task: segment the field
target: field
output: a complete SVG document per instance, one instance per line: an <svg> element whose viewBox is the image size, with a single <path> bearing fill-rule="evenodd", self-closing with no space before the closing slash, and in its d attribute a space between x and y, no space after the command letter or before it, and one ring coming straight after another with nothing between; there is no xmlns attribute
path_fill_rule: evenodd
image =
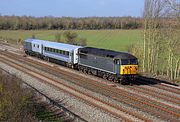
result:
<svg viewBox="0 0 180 122"><path fill-rule="evenodd" d="M142 31L140 30L71 30L74 31L78 34L79 39L80 38L86 38L87 40L87 46L90 46L102 48L115 50L120 51L127 51L129 46L133 45L134 44L141 44L142 42ZM62 33L65 31L61 30L35 30L29 31L21 30L13 31L5 30L7 31L1 30L0 31L0 38L7 39L12 39L17 40L21 39L22 40L27 38L31 38L33 34L37 39L41 39L55 41L55 35L58 33ZM64 42L64 39L62 35L61 38Z"/></svg>

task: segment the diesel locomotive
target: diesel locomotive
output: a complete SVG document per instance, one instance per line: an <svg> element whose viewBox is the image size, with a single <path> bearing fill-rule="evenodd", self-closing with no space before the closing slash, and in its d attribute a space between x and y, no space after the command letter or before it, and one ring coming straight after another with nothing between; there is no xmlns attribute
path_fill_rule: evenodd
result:
<svg viewBox="0 0 180 122"><path fill-rule="evenodd" d="M85 73L95 75L111 81L122 83L131 81L135 79L138 73L138 61L136 57L128 53L124 52L120 52L109 50L90 47L85 47L68 44L63 43L53 42L35 39L27 39L25 40L24 41L24 52L29 55L38 57L45 60L50 61L56 62L56 63L64 65L71 68L76 69Z"/></svg>

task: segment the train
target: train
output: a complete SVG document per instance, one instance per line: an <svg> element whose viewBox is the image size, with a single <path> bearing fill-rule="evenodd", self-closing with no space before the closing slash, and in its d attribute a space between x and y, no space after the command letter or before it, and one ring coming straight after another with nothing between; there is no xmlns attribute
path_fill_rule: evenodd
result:
<svg viewBox="0 0 180 122"><path fill-rule="evenodd" d="M45 40L33 39L29 38L31 39L25 39L24 42L23 47L25 54L32 56L34 56L42 59L60 64L70 68L75 69L84 73L94 75L114 82L123 83L135 80L138 74L138 59L134 56L132 54L125 52L121 52L110 50L91 47L85 46L79 46L75 45L56 42L47 41Z"/></svg>

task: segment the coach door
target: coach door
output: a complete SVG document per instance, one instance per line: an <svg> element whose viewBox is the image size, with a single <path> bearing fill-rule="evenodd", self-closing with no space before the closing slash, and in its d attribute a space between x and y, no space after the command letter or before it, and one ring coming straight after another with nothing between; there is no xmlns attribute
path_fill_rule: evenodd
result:
<svg viewBox="0 0 180 122"><path fill-rule="evenodd" d="M43 51L43 45L41 43L40 49L41 47L40 51L41 49L41 54L45 53Z"/></svg>
<svg viewBox="0 0 180 122"><path fill-rule="evenodd" d="M69 54L70 59L71 57L71 62L74 63L74 54L75 53L71 52Z"/></svg>
<svg viewBox="0 0 180 122"><path fill-rule="evenodd" d="M120 69L120 61L117 59L115 59L114 62L114 72L117 74L119 74L120 70L119 67Z"/></svg>

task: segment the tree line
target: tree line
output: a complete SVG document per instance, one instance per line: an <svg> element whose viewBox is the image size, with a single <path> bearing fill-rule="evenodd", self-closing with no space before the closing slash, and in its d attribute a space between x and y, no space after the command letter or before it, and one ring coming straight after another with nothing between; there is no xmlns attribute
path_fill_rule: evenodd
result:
<svg viewBox="0 0 180 122"><path fill-rule="evenodd" d="M142 18L128 17L85 17L81 18L63 17L41 17L21 16L1 16L0 14L0 30L16 30L20 29L25 30L37 30L42 29L51 30L58 29L65 30L80 29L78 30L86 29L90 30L101 29L135 29L142 28L143 23Z"/></svg>

